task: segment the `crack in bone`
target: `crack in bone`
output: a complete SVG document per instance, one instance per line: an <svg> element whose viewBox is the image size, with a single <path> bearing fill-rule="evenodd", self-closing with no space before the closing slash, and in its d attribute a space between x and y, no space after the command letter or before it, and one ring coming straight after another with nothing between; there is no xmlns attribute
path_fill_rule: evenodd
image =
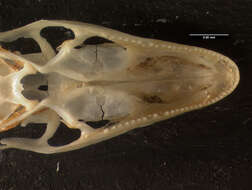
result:
<svg viewBox="0 0 252 190"><path fill-rule="evenodd" d="M104 113L105 115L102 105L100 105L100 108L102 112L101 120L104 120Z"/></svg>

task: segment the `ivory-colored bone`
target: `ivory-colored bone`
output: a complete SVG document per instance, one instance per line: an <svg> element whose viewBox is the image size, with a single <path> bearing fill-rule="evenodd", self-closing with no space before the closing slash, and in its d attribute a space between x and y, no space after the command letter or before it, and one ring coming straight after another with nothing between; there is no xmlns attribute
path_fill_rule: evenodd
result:
<svg viewBox="0 0 252 190"><path fill-rule="evenodd" d="M75 150L117 136L135 128L147 126L153 123L170 118L183 113L208 106L224 98L234 90L239 82L239 70L233 61L222 54L202 48L138 37L110 29L90 24L68 21L54 21L41 20L13 30L0 33L0 41L9 42L23 37L32 38L40 45L41 53L18 55L0 48L0 131L4 131L14 127L18 124L26 125L30 123L45 123L47 127L45 134L40 139L12 138L2 139L0 149L15 148L49 154ZM64 27L73 31L75 38L62 43L56 54L50 44L40 34L41 30L47 27ZM49 145L48 141L55 133L60 121L70 128L78 128L81 132L80 138L67 145L54 147ZM114 42L94 45L82 45L83 41L94 36L101 37ZM97 122L103 120L109 120L108 124L97 129L88 125L89 122ZM40 85L48 85L48 89L44 91L39 90ZM22 106L22 112L18 108Z"/></svg>

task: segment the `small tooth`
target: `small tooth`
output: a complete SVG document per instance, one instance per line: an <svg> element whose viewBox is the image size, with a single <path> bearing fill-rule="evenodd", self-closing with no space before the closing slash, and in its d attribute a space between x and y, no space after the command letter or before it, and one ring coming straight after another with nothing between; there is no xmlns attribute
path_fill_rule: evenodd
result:
<svg viewBox="0 0 252 190"><path fill-rule="evenodd" d="M105 130L104 128L104 133L106 133L110 130L107 128Z"/></svg>
<svg viewBox="0 0 252 190"><path fill-rule="evenodd" d="M137 122L141 122L142 120L143 119L139 118L138 117Z"/></svg>
<svg viewBox="0 0 252 190"><path fill-rule="evenodd" d="M147 121L147 118L145 117L142 118L143 121Z"/></svg>
<svg viewBox="0 0 252 190"><path fill-rule="evenodd" d="M151 43L149 43L149 46L152 47L154 45L151 41Z"/></svg>
<svg viewBox="0 0 252 190"><path fill-rule="evenodd" d="M166 116L170 115L170 113L171 112L167 111L163 114Z"/></svg>

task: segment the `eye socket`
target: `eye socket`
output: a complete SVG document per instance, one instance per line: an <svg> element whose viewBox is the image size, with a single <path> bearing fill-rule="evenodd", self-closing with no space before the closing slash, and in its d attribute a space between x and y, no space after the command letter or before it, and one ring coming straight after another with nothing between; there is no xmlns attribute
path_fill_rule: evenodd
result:
<svg viewBox="0 0 252 190"><path fill-rule="evenodd" d="M56 132L53 137L52 137L48 140L48 144L52 146L61 146L66 145L80 138L81 134L80 130L78 129L71 129L67 127L63 124L61 124L58 128Z"/></svg>
<svg viewBox="0 0 252 190"><path fill-rule="evenodd" d="M106 43L114 43L114 42L104 38L98 36L94 36L89 38L88 38L80 45L75 47L75 49L79 49L86 45L98 45Z"/></svg>
<svg viewBox="0 0 252 190"><path fill-rule="evenodd" d="M110 121L108 120L101 120L99 121L90 121L86 122L87 124L94 128L98 128L106 126Z"/></svg>
<svg viewBox="0 0 252 190"><path fill-rule="evenodd" d="M20 38L16 40L11 42L0 42L0 43L3 48L13 52L17 51L21 53L21 54L36 53L41 52L40 48L36 41L34 39L30 38Z"/></svg>
<svg viewBox="0 0 252 190"><path fill-rule="evenodd" d="M64 27L45 27L40 31L40 35L48 41L51 45L53 49L57 52L56 48L64 42L64 41L74 39L75 37L74 32L71 30Z"/></svg>
<svg viewBox="0 0 252 190"><path fill-rule="evenodd" d="M96 129L107 126L109 124L110 124L111 121L107 120L92 121L89 121L85 122L84 120L80 119L79 120L80 122L84 122L95 129Z"/></svg>
<svg viewBox="0 0 252 190"><path fill-rule="evenodd" d="M88 38L82 43L85 45L95 45L107 43L114 43L114 42L104 38L98 36L95 36Z"/></svg>

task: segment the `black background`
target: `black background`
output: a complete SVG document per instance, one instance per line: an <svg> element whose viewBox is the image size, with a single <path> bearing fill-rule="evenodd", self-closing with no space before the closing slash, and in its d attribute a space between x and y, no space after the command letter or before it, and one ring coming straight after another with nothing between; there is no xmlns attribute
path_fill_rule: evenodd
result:
<svg viewBox="0 0 252 190"><path fill-rule="evenodd" d="M24 25L40 19L61 19L81 21L101 25L139 36L158 39L203 47L217 51L226 55L235 61L240 69L241 81L234 93L218 103L201 110L191 112L172 119L160 122L148 127L135 130L110 140L89 147L74 151L55 155L45 155L14 149L0 152L0 190L32 189L45 190L52 189L73 190L77 189L92 190L114 189L119 190L209 190L248 190L252 188L252 88L251 82L252 23L252 2L247 0L211 0L205 1L197 0L71 0L54 1L50 0L0 0L0 31L4 31ZM0 138L11 136L21 136L36 137L43 133L43 127L37 126L23 129L18 128L1 134ZM188 33L229 33L230 37L225 39L203 40L188 37ZM69 131L62 126L57 137L63 141ZM58 164L59 170L55 171Z"/></svg>

